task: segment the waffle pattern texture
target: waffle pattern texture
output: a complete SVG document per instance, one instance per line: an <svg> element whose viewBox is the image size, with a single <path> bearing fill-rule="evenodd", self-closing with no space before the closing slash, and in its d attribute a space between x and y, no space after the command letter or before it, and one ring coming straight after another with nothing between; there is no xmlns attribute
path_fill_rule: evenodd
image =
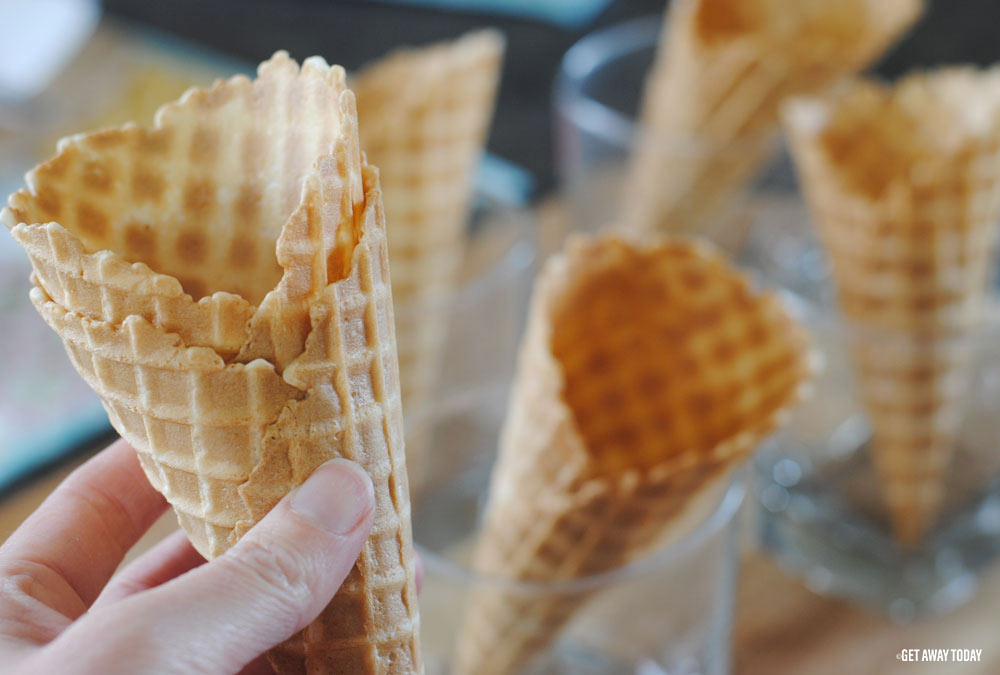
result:
<svg viewBox="0 0 1000 675"><path fill-rule="evenodd" d="M1000 69L952 68L910 75L891 87L858 79L832 97L794 100L785 115L791 147L817 230L832 265L840 308L849 325L852 354L862 396L874 430L874 458L897 537L904 544L916 544L933 525L943 501L961 419L971 353L982 316L987 282L992 273L1000 214Z"/></svg>
<svg viewBox="0 0 1000 675"><path fill-rule="evenodd" d="M342 69L313 56L300 67L282 51L260 66L256 80L238 76L205 90L194 89L160 110L151 130L132 125L63 139L55 157L27 174L28 188L13 195L0 218L28 253L34 266L32 302L63 341L77 370L99 394L117 431L135 447L150 482L168 498L195 548L209 559L222 554L287 493L327 459L343 457L357 461L370 473L377 493L374 530L342 589L315 622L269 654L278 672L422 673L408 493L387 244L378 173L360 155L355 102Z"/></svg>
<svg viewBox="0 0 1000 675"><path fill-rule="evenodd" d="M816 362L806 332L792 319L776 296L757 294L745 279L704 243L671 239L639 245L612 236L572 240L564 252L550 260L536 284L529 321L475 561L479 573L518 581L564 582L621 567L658 543L697 496L726 477L786 416L805 391ZM457 673L514 673L549 644L587 596L587 592L538 593L488 587L472 595L457 658Z"/></svg>
<svg viewBox="0 0 1000 675"><path fill-rule="evenodd" d="M351 84L357 94L362 147L370 161L379 166L385 197L398 334L399 363L404 404L408 417L419 416L432 399L441 366L449 318L449 303L466 246L466 231L476 170L484 148L492 116L504 49L503 35L490 29L467 34L456 40L427 47L400 50L361 71ZM412 481L427 459L408 451Z"/></svg>
<svg viewBox="0 0 1000 675"><path fill-rule="evenodd" d="M623 225L637 232L682 232L708 234L728 250L739 246L744 233L717 230L736 224L721 216L771 154L782 101L790 95L820 92L837 80L872 63L919 17L923 0L797 0L677 0L670 5L654 65L648 77L640 119L644 140L635 144L623 205Z"/></svg>

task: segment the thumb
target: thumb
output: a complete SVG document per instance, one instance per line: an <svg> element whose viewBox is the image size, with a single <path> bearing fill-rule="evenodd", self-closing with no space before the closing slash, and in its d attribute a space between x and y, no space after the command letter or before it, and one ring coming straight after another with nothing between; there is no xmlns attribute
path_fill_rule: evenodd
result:
<svg viewBox="0 0 1000 675"><path fill-rule="evenodd" d="M110 670L97 672L233 672L309 624L331 600L353 566L369 534L374 518L374 490L369 476L357 463L337 458L319 467L302 486L293 491L224 555L165 584L88 616L61 636L74 644L69 647L115 642L107 651ZM78 626L81 637L71 635Z"/></svg>

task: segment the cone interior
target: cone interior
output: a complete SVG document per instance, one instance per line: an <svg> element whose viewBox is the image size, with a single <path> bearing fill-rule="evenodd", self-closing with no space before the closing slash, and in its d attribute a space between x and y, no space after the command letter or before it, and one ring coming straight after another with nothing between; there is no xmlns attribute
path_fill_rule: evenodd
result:
<svg viewBox="0 0 1000 675"><path fill-rule="evenodd" d="M744 279L727 271L720 259L700 254L688 244L669 243L648 251L615 243L581 252L570 275L579 275L553 304L551 350L563 374L563 399L571 412L590 461L589 471L599 476L648 469L660 463L700 456L708 457L738 437L757 437L773 425L773 415L793 399L802 379L802 336L794 331L774 297L756 298Z"/></svg>
<svg viewBox="0 0 1000 675"><path fill-rule="evenodd" d="M981 75L972 70L955 68L927 76L912 76L891 87L864 80L855 81L849 89L836 100L819 141L833 171L847 190L873 200L890 198L890 191L905 191L913 201L929 196L929 192L960 194L976 154L995 141L1000 132L1000 69Z"/></svg>
<svg viewBox="0 0 1000 675"><path fill-rule="evenodd" d="M160 109L152 130L133 125L64 139L55 158L37 167L29 177L29 190L18 193L11 201L12 213L20 223L57 222L80 240L88 252L110 250L129 262L145 264L155 271L175 277L195 300L218 291L234 292L256 306L277 283L282 272L274 253L279 233L301 199L302 179L318 157L328 154L340 132L339 97L344 88L343 70L304 66L301 78L296 63L286 56L265 64L255 81L240 75L206 90L190 90L179 102Z"/></svg>

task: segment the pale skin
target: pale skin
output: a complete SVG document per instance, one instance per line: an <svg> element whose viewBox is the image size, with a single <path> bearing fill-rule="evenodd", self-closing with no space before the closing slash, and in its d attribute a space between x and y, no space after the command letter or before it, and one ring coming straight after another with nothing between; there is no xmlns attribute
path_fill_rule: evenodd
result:
<svg viewBox="0 0 1000 675"><path fill-rule="evenodd" d="M302 486L286 497L228 552L207 564L179 530L115 574L125 554L169 506L147 481L132 448L120 440L87 462L66 479L0 548L0 663L5 673L252 673L271 672L263 653L309 624L335 594L353 565L372 527L375 494L367 474L355 463L336 459L320 467Z"/></svg>

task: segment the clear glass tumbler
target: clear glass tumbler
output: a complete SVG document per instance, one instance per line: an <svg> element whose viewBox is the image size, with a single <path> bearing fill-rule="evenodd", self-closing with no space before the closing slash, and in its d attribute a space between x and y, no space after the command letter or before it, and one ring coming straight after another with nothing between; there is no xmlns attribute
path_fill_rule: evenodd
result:
<svg viewBox="0 0 1000 675"><path fill-rule="evenodd" d="M556 78L553 96L556 170L569 206L571 228L592 231L610 225L620 225L631 194L626 184L633 153L641 146L654 146L661 159L662 173L648 180L670 205L667 210L679 231L707 236L726 251L735 252L741 248L753 216L746 206L747 188L758 173L758 162L770 155L773 137L749 141L712 139L691 135L663 135L640 129L637 120L646 77L653 63L663 22L659 15L630 21L587 35L566 52Z"/></svg>
<svg viewBox="0 0 1000 675"><path fill-rule="evenodd" d="M401 375L404 385L404 417L408 432L407 450L411 485L418 489L435 470L437 451L429 448L420 427L437 400L471 388L507 383L511 380L536 262L535 223L530 211L480 195L467 232L456 283L449 293L428 300L399 305L394 309Z"/></svg>
<svg viewBox="0 0 1000 675"><path fill-rule="evenodd" d="M426 429L441 457L438 489L413 497L414 538L424 564L425 578L421 599L422 641L428 675L458 674L454 659L471 600L484 597L529 608L560 602L575 609L558 634L521 672L537 674L611 675L624 674L716 675L728 672L733 597L736 574L737 531L734 518L743 500L744 488L739 477L728 480L696 501L666 543L625 567L606 573L562 582L519 582L481 575L470 567L503 417L506 386L493 386L461 393L438 404ZM505 635L513 642L523 642L542 630L530 612Z"/></svg>
<svg viewBox="0 0 1000 675"><path fill-rule="evenodd" d="M756 483L761 543L785 569L800 576L816 592L848 598L885 612L899 622L948 611L972 596L981 570L1000 554L1000 306L993 302L986 313L983 326L971 337L932 347L895 335L852 329L830 307L800 304L803 316L825 356L826 364L813 397L798 408L790 424L763 447L756 460ZM872 437L875 425L867 412L880 400L892 406L880 412L882 428L920 443L926 454L893 456ZM929 387L918 379L910 383L893 382L892 369L901 364L918 372L941 366L952 372ZM897 544L908 516L933 524L919 543ZM896 500L895 529L887 503ZM933 515L919 514L930 503Z"/></svg>
<svg viewBox="0 0 1000 675"><path fill-rule="evenodd" d="M700 194L713 194L687 175L746 170L745 156L766 157L744 182L730 184L737 189L714 196L712 209L704 212L700 222L688 224L684 231L703 234L739 258L739 262L760 272L768 281L819 303L832 304L828 282L829 274L824 255L808 223L809 216L799 192L792 164L780 138L763 139L767 147L763 150L754 143L738 142L721 146L696 137L671 138L642 136L636 122L646 76L653 62L664 20L658 16L636 19L585 36L565 54L556 78L553 95L556 168L570 216L567 227L591 232L620 220L626 192L624 185L633 149L640 143L656 144L667 165L681 167L680 175L662 177L662 188L693 201ZM559 241L554 233L548 239Z"/></svg>

